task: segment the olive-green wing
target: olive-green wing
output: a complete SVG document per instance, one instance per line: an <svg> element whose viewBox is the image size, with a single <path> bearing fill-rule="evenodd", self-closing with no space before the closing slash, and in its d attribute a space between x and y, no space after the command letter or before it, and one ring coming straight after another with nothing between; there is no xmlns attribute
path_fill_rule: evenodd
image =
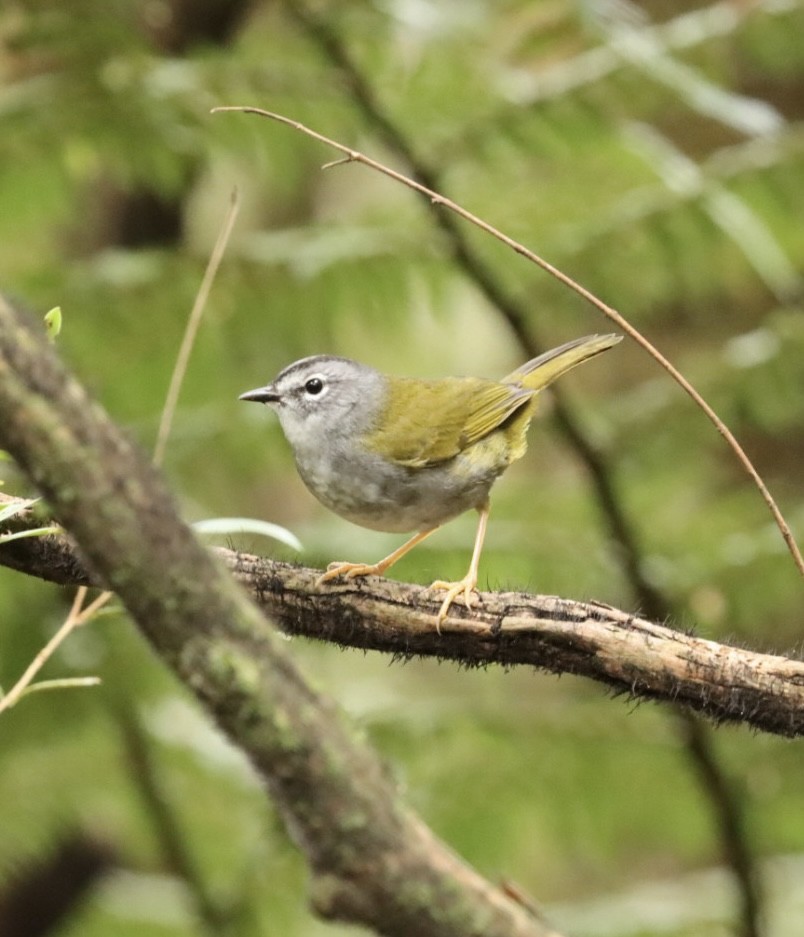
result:
<svg viewBox="0 0 804 937"><path fill-rule="evenodd" d="M388 394L376 426L364 440L368 448L401 465L419 467L440 463L452 458L499 427L514 413L532 399L534 391L518 386L473 378L450 378L434 381L423 381L406 378L390 378L388 388Z"/></svg>

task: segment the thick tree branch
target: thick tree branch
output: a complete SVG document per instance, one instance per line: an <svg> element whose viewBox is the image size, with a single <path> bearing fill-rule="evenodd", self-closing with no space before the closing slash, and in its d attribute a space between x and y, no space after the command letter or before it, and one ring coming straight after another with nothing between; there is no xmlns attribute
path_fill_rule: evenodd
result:
<svg viewBox="0 0 804 937"><path fill-rule="evenodd" d="M320 915L360 922L387 936L457 937L544 937L553 932L458 859L399 799L394 786L376 756L356 738L332 702L310 688L261 613L181 521L160 476L62 366L44 338L0 298L0 445L11 453L42 492L82 550L93 574L113 589L159 653L196 694L235 743L245 750L266 782L292 836L309 861L313 876L313 902Z"/></svg>
<svg viewBox="0 0 804 937"><path fill-rule="evenodd" d="M632 697L682 704L717 721L740 721L762 730L789 736L804 734L804 662L774 655L763 654L710 641L660 625L604 604L517 593L482 593L480 605L468 613L456 605L437 633L434 617L439 601L420 587L372 577L342 585L330 584L319 590L314 583L321 572L220 548L217 554L278 627L284 631L352 647L375 650L402 657L432 656L468 665L525 664L556 673L571 673L590 677ZM0 548L0 564L62 583L92 583L66 537L51 536L14 541ZM40 522L22 513L8 522L9 529L22 529Z"/></svg>

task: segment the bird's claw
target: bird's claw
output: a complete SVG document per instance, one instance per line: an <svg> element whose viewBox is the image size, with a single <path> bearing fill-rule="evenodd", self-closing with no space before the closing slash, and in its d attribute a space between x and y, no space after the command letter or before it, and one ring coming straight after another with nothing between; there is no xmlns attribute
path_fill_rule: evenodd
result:
<svg viewBox="0 0 804 937"><path fill-rule="evenodd" d="M320 586L324 583L342 576L348 580L361 576L372 575L381 575L383 571L379 568L379 564L370 565L361 563L343 562L335 562L328 564L327 571L320 576L316 581L316 587Z"/></svg>
<svg viewBox="0 0 804 937"><path fill-rule="evenodd" d="M436 616L436 630L440 635L440 625L446 618L451 605L459 598L467 609L472 609L476 592L476 584L477 580L471 577L467 577L462 580L455 582L450 582L442 580L437 580L430 585L427 591L446 590L446 595Z"/></svg>
<svg viewBox="0 0 804 937"><path fill-rule="evenodd" d="M440 626L446 618L450 608L456 600L460 600L467 609L471 609L475 600L477 578L472 576L468 576L461 580L456 582L437 580L428 587L426 591L444 590L446 594L436 616L436 631L440 635ZM372 565L360 563L344 562L333 562L328 565L327 570L316 581L316 587L339 577L349 580L358 577L370 575L383 575L385 568L381 563Z"/></svg>

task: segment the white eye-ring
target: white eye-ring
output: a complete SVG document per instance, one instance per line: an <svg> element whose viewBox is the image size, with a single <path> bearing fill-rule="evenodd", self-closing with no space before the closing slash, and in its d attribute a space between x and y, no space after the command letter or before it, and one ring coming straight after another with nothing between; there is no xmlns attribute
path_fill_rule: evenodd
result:
<svg viewBox="0 0 804 937"><path fill-rule="evenodd" d="M308 396L317 396L321 394L325 387L325 383L322 377L315 375L305 380L304 389Z"/></svg>

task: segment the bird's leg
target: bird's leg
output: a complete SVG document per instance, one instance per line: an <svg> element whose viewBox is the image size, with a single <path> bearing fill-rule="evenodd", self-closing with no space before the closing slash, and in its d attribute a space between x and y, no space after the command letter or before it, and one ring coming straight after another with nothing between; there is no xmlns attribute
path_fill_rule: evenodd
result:
<svg viewBox="0 0 804 937"><path fill-rule="evenodd" d="M374 564L367 564L344 562L329 563L327 571L315 581L317 586L340 576L350 579L361 576L370 575L381 575L402 557L436 530L438 526L419 532L387 556Z"/></svg>
<svg viewBox="0 0 804 937"><path fill-rule="evenodd" d="M471 560L468 572L462 580L455 582L450 582L439 580L432 583L429 589L434 590L446 590L447 593L436 617L436 627L440 634L440 625L446 618L449 608L456 599L462 596L464 605L470 609L472 605L472 594L477 586L479 562L485 536L489 512L489 504L478 509L479 515L479 521Z"/></svg>

